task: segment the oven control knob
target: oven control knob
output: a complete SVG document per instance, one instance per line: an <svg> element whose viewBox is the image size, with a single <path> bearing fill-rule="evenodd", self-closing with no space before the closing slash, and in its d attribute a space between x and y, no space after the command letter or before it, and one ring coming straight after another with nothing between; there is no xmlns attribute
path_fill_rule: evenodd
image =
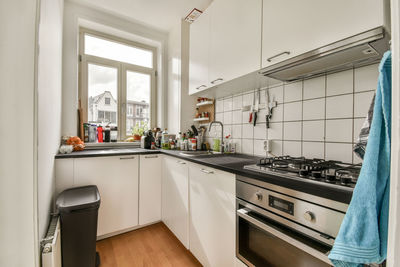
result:
<svg viewBox="0 0 400 267"><path fill-rule="evenodd" d="M304 216L305 220L310 221L308 222L312 222L315 218L315 215L310 211L306 211L308 212L305 212L303 216Z"/></svg>
<svg viewBox="0 0 400 267"><path fill-rule="evenodd" d="M257 200L261 201L263 197L262 193L260 192L258 192L254 195L256 195Z"/></svg>

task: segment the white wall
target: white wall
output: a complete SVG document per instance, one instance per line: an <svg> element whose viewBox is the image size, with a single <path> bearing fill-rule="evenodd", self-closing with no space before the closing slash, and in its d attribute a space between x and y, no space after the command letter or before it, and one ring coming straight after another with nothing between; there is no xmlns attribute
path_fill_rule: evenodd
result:
<svg viewBox="0 0 400 267"><path fill-rule="evenodd" d="M164 32L139 24L135 21L99 10L72 2L66 0L64 8L63 54L63 84L62 99L63 103L62 108L62 135L77 135L77 129L78 86L78 38L80 25L132 40L147 43L151 45L158 44L158 66L159 68L157 80L157 104L158 108L157 113L157 117L158 125L163 126L166 122L166 116L165 107L166 103L167 73L167 42L168 34Z"/></svg>
<svg viewBox="0 0 400 267"><path fill-rule="evenodd" d="M53 197L55 184L54 157L57 153L59 147L61 135L61 108L62 76L62 50L63 0L41 0L40 7L39 37L38 41L40 49L38 60L38 210L39 232L39 238L43 238L47 229L50 213L52 210Z"/></svg>
<svg viewBox="0 0 400 267"><path fill-rule="evenodd" d="M0 5L0 93L0 111L2 115L0 121L2 128L0 132L0 260L0 266L15 267L22 267L37 266L38 258L36 211L37 204L35 191L36 185L36 133L35 126L36 114L35 110L36 94L35 64L36 52L37 7L38 1L34 0L1 0Z"/></svg>
<svg viewBox="0 0 400 267"><path fill-rule="evenodd" d="M179 21L169 34L168 43L168 95L167 112L168 116L167 120L168 124L168 131L171 133L177 133L180 131L186 131L193 123L193 117L196 97L190 96L188 95L189 81L188 77L189 59L189 44L190 24L184 21Z"/></svg>

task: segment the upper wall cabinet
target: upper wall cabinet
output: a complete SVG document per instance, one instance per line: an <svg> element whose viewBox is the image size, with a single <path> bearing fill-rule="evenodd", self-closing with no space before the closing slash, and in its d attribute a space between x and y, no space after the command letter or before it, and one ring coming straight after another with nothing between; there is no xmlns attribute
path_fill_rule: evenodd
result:
<svg viewBox="0 0 400 267"><path fill-rule="evenodd" d="M385 13L388 0L338 0L332 1L310 0L295 1L289 0L263 0L263 20L262 53L262 67L266 67L317 48L331 43L377 27L385 25Z"/></svg>
<svg viewBox="0 0 400 267"><path fill-rule="evenodd" d="M189 89L189 93L193 94L219 84L260 69L261 47L261 14L262 16L261 0L214 0L207 10L200 16L198 20L191 25L190 34L190 55L189 76L190 80Z"/></svg>

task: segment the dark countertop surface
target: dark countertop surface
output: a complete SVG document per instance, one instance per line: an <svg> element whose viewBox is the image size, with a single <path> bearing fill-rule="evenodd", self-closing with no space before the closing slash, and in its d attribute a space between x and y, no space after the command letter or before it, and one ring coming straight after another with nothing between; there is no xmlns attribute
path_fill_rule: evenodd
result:
<svg viewBox="0 0 400 267"><path fill-rule="evenodd" d="M181 154L184 151L172 150L150 150L138 148L121 148L119 149L106 149L86 150L78 152L73 152L69 154L60 154L56 155L56 159L71 158L94 157L145 154L155 154L160 153L182 159L191 162L204 165L213 168L243 176L267 182L273 184L292 189L344 203L350 203L352 195L352 190L346 187L340 188L326 187L323 182L316 184L311 184L307 182L305 178L293 179L286 178L278 175L272 175L259 173L251 170L247 170L243 168L245 165L254 164L261 158L243 154L223 154L193 155L189 156Z"/></svg>

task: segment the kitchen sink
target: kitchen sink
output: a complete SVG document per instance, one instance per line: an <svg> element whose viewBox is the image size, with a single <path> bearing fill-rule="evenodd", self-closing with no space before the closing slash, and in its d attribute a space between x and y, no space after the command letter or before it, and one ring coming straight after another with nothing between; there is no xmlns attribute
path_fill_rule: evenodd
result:
<svg viewBox="0 0 400 267"><path fill-rule="evenodd" d="M209 155L213 155L214 153L206 151L184 151L186 152L181 152L178 154L185 156L200 156Z"/></svg>

